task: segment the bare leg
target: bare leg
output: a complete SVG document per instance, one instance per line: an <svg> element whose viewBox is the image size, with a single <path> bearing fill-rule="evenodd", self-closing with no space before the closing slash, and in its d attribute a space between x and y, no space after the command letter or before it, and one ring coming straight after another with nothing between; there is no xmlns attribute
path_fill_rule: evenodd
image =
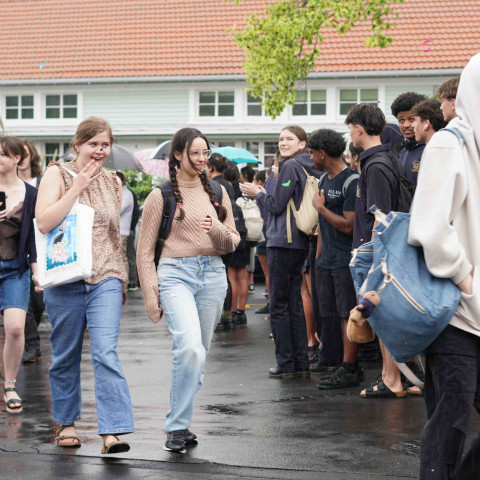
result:
<svg viewBox="0 0 480 480"><path fill-rule="evenodd" d="M24 334L26 311L22 309L14 308L9 308L4 311L4 318L5 340L3 356L4 360L5 376L5 380L15 380L19 369L24 348ZM13 398L18 398L18 394L14 392L6 392L7 400ZM15 387L15 383L5 381L5 388ZM17 407L21 404L15 403L11 407Z"/></svg>
<svg viewBox="0 0 480 480"><path fill-rule="evenodd" d="M266 285L267 291L270 298L269 278L269 276L267 258L266 254L259 254L258 257L264 274Z"/></svg>
<svg viewBox="0 0 480 480"><path fill-rule="evenodd" d="M238 293L238 310L245 310L245 306L247 301L248 296L249 276L249 272L247 272L246 267L238 267L237 271Z"/></svg>
<svg viewBox="0 0 480 480"><path fill-rule="evenodd" d="M395 362L388 351L383 344L383 355L384 353L383 362L383 368L385 372L385 376L381 378L383 378L385 385L393 391L403 391L403 387L401 383L401 374Z"/></svg>
<svg viewBox="0 0 480 480"><path fill-rule="evenodd" d="M341 319L342 334L342 338L344 347L344 352L343 361L350 363L355 363L358 355L358 351L359 345L355 342L350 341L347 335L347 327L348 319Z"/></svg>
<svg viewBox="0 0 480 480"><path fill-rule="evenodd" d="M231 310L234 314L237 310L238 298L238 294L239 288L237 280L237 267L228 267L227 273L231 286L232 293L231 294Z"/></svg>
<svg viewBox="0 0 480 480"><path fill-rule="evenodd" d="M313 312L312 299L310 294L309 283L310 278L307 281L307 277L310 277L309 273L305 274L302 274L303 279L301 288L301 292L303 305L306 321L306 325L308 342L308 346L314 346L316 342L315 333L315 325Z"/></svg>

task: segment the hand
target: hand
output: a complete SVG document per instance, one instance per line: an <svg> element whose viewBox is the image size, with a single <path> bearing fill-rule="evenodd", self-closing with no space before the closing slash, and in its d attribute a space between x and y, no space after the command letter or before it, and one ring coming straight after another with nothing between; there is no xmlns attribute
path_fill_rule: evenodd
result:
<svg viewBox="0 0 480 480"><path fill-rule="evenodd" d="M260 186L259 188L259 186L252 183L246 183L241 183L240 186L240 191L241 189L243 195L245 196L252 197L256 197L259 192L262 191ZM265 191L264 188L263 191Z"/></svg>
<svg viewBox="0 0 480 480"><path fill-rule="evenodd" d="M122 306L125 305L127 298L127 291L126 284L125 282L121 282L122 284Z"/></svg>
<svg viewBox="0 0 480 480"><path fill-rule="evenodd" d="M38 273L34 273L33 275L32 273L32 280L35 286L34 290L35 290L36 293L40 293L44 291L44 289L40 286Z"/></svg>
<svg viewBox="0 0 480 480"><path fill-rule="evenodd" d="M94 160L92 160L80 170L79 174L73 179L72 190L74 190L77 195L79 195L90 186L93 182L100 174L99 172L101 167L99 163Z"/></svg>
<svg viewBox="0 0 480 480"><path fill-rule="evenodd" d="M213 222L211 217L209 216L207 216L203 218L200 223L200 227L207 231L209 231L212 226Z"/></svg>
<svg viewBox="0 0 480 480"><path fill-rule="evenodd" d="M157 323L161 319L163 315L163 310L161 306L159 294L158 289L158 284L150 292L149 296L144 295L144 298L148 317L153 323Z"/></svg>
<svg viewBox="0 0 480 480"><path fill-rule="evenodd" d="M312 204L315 209L316 209L318 213L321 213L325 207L325 197L323 188L320 192L316 192L312 200Z"/></svg>
<svg viewBox="0 0 480 480"><path fill-rule="evenodd" d="M473 282L473 278L472 274L470 274L456 286L465 294L470 296L473 292L472 287Z"/></svg>
<svg viewBox="0 0 480 480"><path fill-rule="evenodd" d="M272 172L275 178L278 174L278 167L277 165L273 165L272 168Z"/></svg>
<svg viewBox="0 0 480 480"><path fill-rule="evenodd" d="M7 213L7 212L6 208L5 210L0 210L0 222L4 221L5 218Z"/></svg>

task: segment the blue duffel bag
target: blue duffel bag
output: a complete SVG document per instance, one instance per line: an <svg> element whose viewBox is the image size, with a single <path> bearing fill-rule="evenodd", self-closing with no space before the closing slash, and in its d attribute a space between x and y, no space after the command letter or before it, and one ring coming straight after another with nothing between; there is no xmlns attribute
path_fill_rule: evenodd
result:
<svg viewBox="0 0 480 480"><path fill-rule="evenodd" d="M390 212L387 216L373 206L371 210L378 222L373 240L354 251L350 267L356 290L361 300L366 292L373 291L378 293L381 300L379 305L375 307L368 321L374 331L383 342L395 361L405 362L424 351L446 327L457 309L460 298L460 290L451 280L432 276L428 270L425 262L422 248L407 244L410 213Z"/></svg>

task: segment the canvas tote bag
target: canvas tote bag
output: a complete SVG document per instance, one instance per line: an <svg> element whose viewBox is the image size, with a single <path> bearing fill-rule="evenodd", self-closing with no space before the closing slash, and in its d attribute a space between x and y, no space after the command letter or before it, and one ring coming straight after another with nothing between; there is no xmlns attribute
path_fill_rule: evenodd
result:
<svg viewBox="0 0 480 480"><path fill-rule="evenodd" d="M81 203L77 200L71 210L58 226L43 235L38 229L35 218L34 220L39 282L40 286L46 289L56 286L89 278L92 274L92 234L94 215L94 209ZM61 166L74 177L75 173Z"/></svg>

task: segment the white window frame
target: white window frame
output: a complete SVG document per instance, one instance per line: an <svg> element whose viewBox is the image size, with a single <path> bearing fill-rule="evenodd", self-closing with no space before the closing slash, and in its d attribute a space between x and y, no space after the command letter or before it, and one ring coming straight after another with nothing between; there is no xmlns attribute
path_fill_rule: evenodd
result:
<svg viewBox="0 0 480 480"><path fill-rule="evenodd" d="M290 118L294 119L310 118L320 118L325 119L328 114L328 89L325 87L314 87L306 89L298 90L295 93L306 92L306 102L297 102L300 104L305 104L307 107L307 115L298 115L293 113L294 105L290 107ZM320 102L316 101L312 102L311 98L311 91L325 91L325 100ZM312 103L325 105L325 113L317 115L315 114L311 114Z"/></svg>
<svg viewBox="0 0 480 480"><path fill-rule="evenodd" d="M359 86L361 87L353 86L343 86L338 88L337 95L336 110L336 114L337 118L344 119L346 118L347 114L340 113L340 108L342 104L354 104L354 100L341 102L341 90L356 90L357 95L355 104L364 103L373 104L377 106L381 107L381 88L378 86L373 87L371 86ZM361 90L377 90L377 97L376 101L361 101Z"/></svg>
<svg viewBox="0 0 480 480"><path fill-rule="evenodd" d="M206 89L198 90L196 94L196 118L201 121L211 119L231 119L235 118L236 112L236 94L235 87L231 89ZM214 115L204 116L200 115L200 109L201 105L200 100L200 93L211 93L215 94L215 102L208 104L203 104L204 105L214 105ZM233 115L224 116L218 114L220 105L233 105ZM233 95L233 101L230 103L219 103L219 93L229 93Z"/></svg>
<svg viewBox="0 0 480 480"><path fill-rule="evenodd" d="M2 119L7 122L31 122L35 120L36 105L35 102L35 93L6 93L3 97L3 112ZM17 97L18 101L17 110L20 117L13 119L7 119L7 111L12 110L12 108L7 107L7 97ZM22 107L22 97L33 97L33 105L28 107ZM33 118L22 118L22 109L24 108L33 109Z"/></svg>
<svg viewBox="0 0 480 480"><path fill-rule="evenodd" d="M249 96L250 92L245 93L245 116L250 119L254 119L256 118L258 119L266 117L265 109L264 109L262 105L260 105L260 102L263 102L265 98L265 94L263 94L261 99L254 98L253 97L251 101L249 101ZM254 105L260 107L261 111L260 115L252 115L248 113L248 108L250 105Z"/></svg>
<svg viewBox="0 0 480 480"><path fill-rule="evenodd" d="M66 121L77 122L81 117L81 109L80 107L82 99L80 93L76 92L57 91L55 92L44 92L42 95L42 119L46 122L52 122L50 123L60 122L64 123ZM64 95L75 95L77 100L76 107L76 117L64 117L64 108L75 108L72 106L64 106ZM60 96L60 103L57 107L47 106L47 96L53 96L55 95ZM56 118L47 118L47 108L60 108L60 117Z"/></svg>

